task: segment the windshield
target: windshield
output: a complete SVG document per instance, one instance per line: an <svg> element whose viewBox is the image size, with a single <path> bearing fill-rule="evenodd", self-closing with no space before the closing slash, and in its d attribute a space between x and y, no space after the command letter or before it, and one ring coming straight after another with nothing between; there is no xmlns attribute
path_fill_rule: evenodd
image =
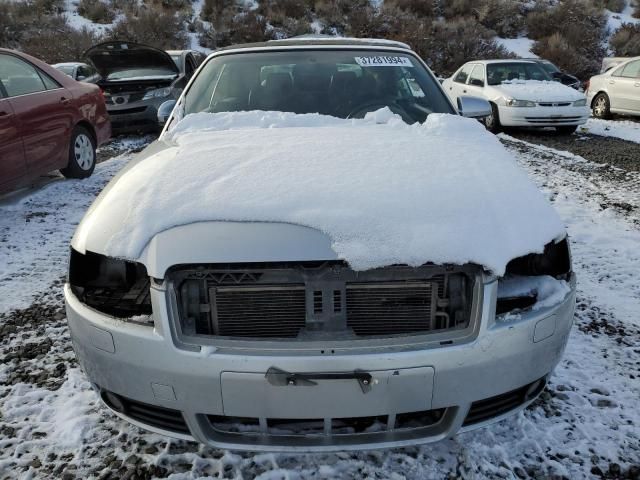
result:
<svg viewBox="0 0 640 480"><path fill-rule="evenodd" d="M537 63L527 62L506 62L504 63L489 63L487 66L487 80L489 85L498 85L505 81L518 80L529 80L552 81L552 78Z"/></svg>
<svg viewBox="0 0 640 480"><path fill-rule="evenodd" d="M74 71L74 67L72 66L56 66L55 68L63 73L64 73L70 76L73 76Z"/></svg>
<svg viewBox="0 0 640 480"><path fill-rule="evenodd" d="M553 63L549 62L541 62L539 63L542 67L548 74L552 74L558 72L559 72L559 70Z"/></svg>
<svg viewBox="0 0 640 480"><path fill-rule="evenodd" d="M171 78L176 76L175 72L169 69L159 68L143 68L141 69L129 69L116 71L108 74L107 80L126 80L150 78L166 77Z"/></svg>
<svg viewBox="0 0 640 480"><path fill-rule="evenodd" d="M455 113L436 82L418 60L408 54L385 51L339 50L305 50L221 55L209 61L202 70L185 96L185 113L242 111L255 110L301 113L318 113L343 118L362 118L367 113L387 106L409 123L423 122L430 113Z"/></svg>

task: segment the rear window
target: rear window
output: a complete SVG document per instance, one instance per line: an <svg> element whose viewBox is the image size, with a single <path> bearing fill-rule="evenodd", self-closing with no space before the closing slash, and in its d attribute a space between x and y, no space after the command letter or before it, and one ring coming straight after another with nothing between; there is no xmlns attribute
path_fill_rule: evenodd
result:
<svg viewBox="0 0 640 480"><path fill-rule="evenodd" d="M408 53L383 51L337 50L299 50L256 53L237 53L219 56L210 60L198 75L185 97L185 113L259 110L301 113L317 113L344 118L361 118L368 112L388 107L408 123L423 122L431 112L455 113L435 80L418 60Z"/></svg>

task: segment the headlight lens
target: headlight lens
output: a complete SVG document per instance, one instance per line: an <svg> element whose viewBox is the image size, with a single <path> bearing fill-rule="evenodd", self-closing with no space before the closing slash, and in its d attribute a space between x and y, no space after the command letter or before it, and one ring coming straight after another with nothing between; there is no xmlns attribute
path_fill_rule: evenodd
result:
<svg viewBox="0 0 640 480"><path fill-rule="evenodd" d="M163 98L169 96L172 90L171 86L166 88L156 89L147 91L144 96L142 100L148 100L154 98Z"/></svg>
<svg viewBox="0 0 640 480"><path fill-rule="evenodd" d="M149 317L152 313L150 297L150 279L144 266L138 263L113 258L89 252L84 255L72 249L70 259L68 280L73 292L79 300L88 306L108 315L119 318L128 319L143 324L153 325L153 320Z"/></svg>
<svg viewBox="0 0 640 480"><path fill-rule="evenodd" d="M510 99L506 99L506 105L512 107L535 107L536 103L532 101L526 100L520 100L509 98Z"/></svg>
<svg viewBox="0 0 640 480"><path fill-rule="evenodd" d="M579 107L586 106L586 97L585 99L581 99L573 102L573 106Z"/></svg>

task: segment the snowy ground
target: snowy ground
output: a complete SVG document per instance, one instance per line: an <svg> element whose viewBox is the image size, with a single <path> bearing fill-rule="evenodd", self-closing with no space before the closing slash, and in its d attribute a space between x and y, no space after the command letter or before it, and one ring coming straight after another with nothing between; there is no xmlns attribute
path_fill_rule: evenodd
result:
<svg viewBox="0 0 640 480"><path fill-rule="evenodd" d="M559 146L543 147L505 135L500 137L558 210L571 233L574 264L579 280L579 295L575 326L564 358L540 399L528 410L497 425L425 447L355 453L312 455L237 454L149 434L120 420L101 407L75 362L65 321L61 293L69 240L77 221L98 191L131 157L129 140L104 149L102 155L113 157L99 164L93 177L84 181L56 181L14 200L0 203L0 438L0 478L170 478L174 479L217 478L253 479L468 478L640 478L640 281L640 172L607 165L608 148L601 148L598 163L563 151ZM609 137L607 142L620 142L628 149L634 145ZM599 144L596 137L587 137L596 149ZM535 136L517 136L531 140Z"/></svg>

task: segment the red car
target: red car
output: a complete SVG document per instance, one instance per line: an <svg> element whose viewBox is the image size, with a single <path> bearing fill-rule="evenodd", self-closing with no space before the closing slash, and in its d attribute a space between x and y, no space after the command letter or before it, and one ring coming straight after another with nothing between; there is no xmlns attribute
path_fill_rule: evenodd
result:
<svg viewBox="0 0 640 480"><path fill-rule="evenodd" d="M111 127L101 90L95 85L78 82L43 62L23 53L0 48L0 193L28 184L34 178L50 171L59 169L63 175L69 178L84 178L90 176L95 167L97 146L105 142L111 136Z"/></svg>

